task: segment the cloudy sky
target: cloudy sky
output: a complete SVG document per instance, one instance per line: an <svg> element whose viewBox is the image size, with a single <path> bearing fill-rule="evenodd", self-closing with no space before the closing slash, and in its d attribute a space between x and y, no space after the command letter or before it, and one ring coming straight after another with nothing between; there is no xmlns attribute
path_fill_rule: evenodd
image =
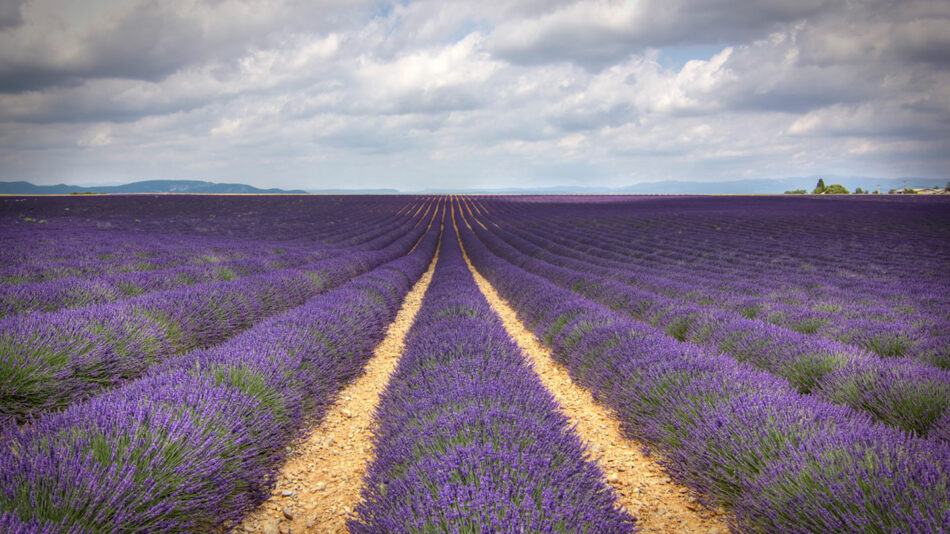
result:
<svg viewBox="0 0 950 534"><path fill-rule="evenodd" d="M827 174L887 177L920 176L946 179L950 174L950 4L944 0L705 0L577 1L539 0L362 2L358 0L0 0L0 181L99 184L155 179L199 179L291 188L395 188L584 185L618 186L664 179L710 181Z"/></svg>

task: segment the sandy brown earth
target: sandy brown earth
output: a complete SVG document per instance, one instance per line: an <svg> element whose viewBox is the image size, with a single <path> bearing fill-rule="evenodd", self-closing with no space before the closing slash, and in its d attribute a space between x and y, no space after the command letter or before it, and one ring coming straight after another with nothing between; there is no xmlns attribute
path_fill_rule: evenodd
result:
<svg viewBox="0 0 950 534"><path fill-rule="evenodd" d="M659 465L641 452L642 445L622 436L619 423L610 410L596 403L588 391L573 383L566 369L554 361L551 354L521 322L512 308L498 294L488 281L478 273L466 255L465 257L478 285L494 310L498 313L509 333L529 359L545 387L553 393L561 410L569 419L606 476L617 497L618 503L636 517L638 529L646 533L687 533L697 532L725 534L729 530L723 513L703 508L685 487L672 482Z"/></svg>
<svg viewBox="0 0 950 534"><path fill-rule="evenodd" d="M413 215L415 218L424 206L425 207L425 211L420 219L414 224L414 228L418 226L425 218L428 214L433 205L438 205L438 200L433 202L428 202L425 204L420 206Z"/></svg>
<svg viewBox="0 0 950 534"><path fill-rule="evenodd" d="M234 529L234 533L253 532L280 534L309 532L322 533L346 532L345 524L359 500L363 474L374 457L370 429L376 407L402 352L405 336L413 322L432 277L438 256L438 251L428 270L407 295L383 342L379 344L363 375L342 391L337 401L316 429L293 445L271 497ZM637 526L641 531L670 533L693 532L726 533L728 529L722 514L702 507L684 488L672 482L657 464L640 452L640 445L621 436L618 422L611 412L596 403L587 391L573 384L565 369L554 362L549 352L518 320L515 313L469 262L477 283L511 335L532 363L543 383L554 395L562 411L570 420L605 474L621 505L637 518Z"/></svg>
<svg viewBox="0 0 950 534"><path fill-rule="evenodd" d="M326 533L345 532L345 522L359 500L363 473L374 457L369 429L381 393L385 388L403 350L405 337L413 322L432 277L438 256L438 249L427 271L408 293L394 321L389 327L385 338L376 348L362 375L342 391L322 422L308 436L292 446L271 497L234 529L235 533L250 532L270 534L301 533L305 532Z"/></svg>
<svg viewBox="0 0 950 534"><path fill-rule="evenodd" d="M469 218L481 226L482 228L487 230L487 227L479 220L475 217L472 211L472 207L473 203L471 203L466 199L460 199L469 213ZM474 209L478 210L477 205Z"/></svg>
<svg viewBox="0 0 950 534"><path fill-rule="evenodd" d="M437 215L439 211L438 206L433 213L429 221L425 231L419 238L410 250L409 253L412 253L418 246L422 241L431 228ZM418 222L414 227L418 225ZM427 208L426 215L428 212ZM444 220L444 214L443 217Z"/></svg>

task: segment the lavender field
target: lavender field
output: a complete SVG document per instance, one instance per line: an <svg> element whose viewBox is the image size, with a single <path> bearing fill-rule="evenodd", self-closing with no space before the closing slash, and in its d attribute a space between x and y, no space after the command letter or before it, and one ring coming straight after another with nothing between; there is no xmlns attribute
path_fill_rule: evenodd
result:
<svg viewBox="0 0 950 534"><path fill-rule="evenodd" d="M0 532L713 532L950 532L950 203L946 198L885 196L687 197L605 196L276 196L135 195L129 196L0 197ZM591 408L553 391L529 356L525 336L539 342L570 395L586 395L619 427L620 437L604 439L580 431ZM620 450L645 455L635 464L612 460ZM486 286L514 313L507 323ZM372 370L382 358L390 362L378 379Z"/></svg>

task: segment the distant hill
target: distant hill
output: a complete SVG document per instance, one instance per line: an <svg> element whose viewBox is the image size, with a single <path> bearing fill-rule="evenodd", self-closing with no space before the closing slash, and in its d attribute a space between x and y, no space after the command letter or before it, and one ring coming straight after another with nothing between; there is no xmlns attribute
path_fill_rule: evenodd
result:
<svg viewBox="0 0 950 534"><path fill-rule="evenodd" d="M236 184L216 183L193 180L149 180L114 186L79 186L62 184L47 186L35 185L25 181L11 182L0 182L0 194L51 194L90 193L124 194L141 193L183 193L206 194L307 194L304 190L261 189L245 184Z"/></svg>
<svg viewBox="0 0 950 534"><path fill-rule="evenodd" d="M79 186L62 184L50 186L40 186L25 182L0 182L0 194L64 194L89 192L118 194L141 193L257 194L315 194L338 195L357 194L370 195L411 194L608 194L667 194L680 195L729 194L781 194L788 190L803 189L810 192L814 188L820 176L807 176L776 179L753 179L718 182L672 181L648 182L613 188L590 186L551 186L545 187L464 189L434 188L421 191L403 191L388 188L366 189L324 189L304 191L300 190L262 189L244 184L230 184L201 181L169 180L149 180L114 186ZM887 179L847 176L821 175L826 184L841 184L851 191L858 187L872 192L879 187L884 194L891 189L941 187L947 184L947 179L919 178L905 178Z"/></svg>

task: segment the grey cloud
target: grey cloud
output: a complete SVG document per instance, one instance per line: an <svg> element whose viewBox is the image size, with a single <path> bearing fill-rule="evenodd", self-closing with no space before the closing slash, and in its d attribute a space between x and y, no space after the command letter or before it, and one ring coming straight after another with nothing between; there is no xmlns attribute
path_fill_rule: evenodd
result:
<svg viewBox="0 0 950 534"><path fill-rule="evenodd" d="M610 106L593 108L579 107L558 112L553 114L548 117L549 122L564 131L575 132L600 129L606 127L617 127L638 120L638 113L634 106L626 103L617 103Z"/></svg>
<svg viewBox="0 0 950 534"><path fill-rule="evenodd" d="M332 147L349 151L354 151L360 154L382 155L403 152L412 146L412 142L403 136L393 135L393 132L381 131L377 125L367 124L352 127L346 130L316 137L320 142Z"/></svg>
<svg viewBox="0 0 950 534"><path fill-rule="evenodd" d="M155 4L149 3L129 13L106 31L90 37L86 44L89 58L85 76L101 78L125 78L152 81L159 80L193 62L200 62L209 53L199 21L157 8Z"/></svg>
<svg viewBox="0 0 950 534"><path fill-rule="evenodd" d="M415 94L404 96L393 102L389 112L398 114L413 113L438 114L454 111L478 109L483 105L483 98L467 87L447 87L421 91Z"/></svg>
<svg viewBox="0 0 950 534"><path fill-rule="evenodd" d="M268 3L240 2L203 3L178 5L174 0L139 2L126 9L106 10L73 28L70 21L62 21L68 27L57 29L58 21L43 19L35 25L4 29L0 10L0 35L8 50L0 49L0 92L18 92L55 87L76 87L88 79L107 78L159 81L180 70L214 61L226 63L237 59L258 48L273 48L296 34L323 31L352 24L351 16L365 14L368 2L333 0L297 3L280 0ZM254 9L262 10L262 16L246 13ZM56 31L65 32L52 37L47 34Z"/></svg>
<svg viewBox="0 0 950 534"><path fill-rule="evenodd" d="M781 63L781 55L765 51L747 50L734 54L724 66L742 75L729 83L723 94L728 106L735 109L778 111L788 113L802 113L814 109L841 103L858 103L874 95L877 90L878 72L869 72L864 68L847 65L822 67Z"/></svg>
<svg viewBox="0 0 950 534"><path fill-rule="evenodd" d="M201 59L208 53L199 22L160 8L156 2L137 6L121 17L92 25L84 30L76 42L64 44L72 48L66 51L56 50L52 43L44 43L47 49L27 50L21 58L0 57L0 92L35 90L53 86L78 86L87 78L122 78L154 81L159 80L190 63ZM23 32L43 32L44 28L19 28ZM64 52L68 53L67 59L53 59ZM35 35L27 35L26 39L42 39Z"/></svg>
<svg viewBox="0 0 950 534"><path fill-rule="evenodd" d="M16 93L52 87L77 87L83 83L83 77L78 73L26 65L18 65L5 68L0 67L0 93Z"/></svg>
<svg viewBox="0 0 950 534"><path fill-rule="evenodd" d="M20 25L23 21L22 17L21 8L26 0L7 0L0 3L0 30L8 27Z"/></svg>
<svg viewBox="0 0 950 534"><path fill-rule="evenodd" d="M384 9L345 1L181 3L199 11L185 12L167 0L129 6L121 15L83 20L76 32L57 37L70 46L56 54L34 16L0 18L0 161L8 179L45 174L58 181L76 176L158 177L246 180L257 185L312 186L313 176L328 175L348 183L422 187L444 180L471 183L505 180L538 183L583 181L582 175L623 185L625 180L690 179L699 173L714 179L777 173L810 174L830 169L885 173L886 163L936 175L950 167L944 133L950 129L950 79L944 21L950 19L946 2L928 0L840 2L761 1L756 3L663 1L630 2L627 14L619 3L533 0L489 2L404 1ZM663 63L664 46L712 43L689 62ZM18 36L23 46L5 46Z"/></svg>
<svg viewBox="0 0 950 534"><path fill-rule="evenodd" d="M762 0L738 4L724 0L696 1L682 0L652 0L643 2L621 4L616 2L587 4L582 3L546 13L534 19L502 25L490 45L493 52L506 60L527 65L569 61L597 70L623 59L648 47L737 43L764 36L785 24L818 14L826 4L825 0L786 2L778 0Z"/></svg>
<svg viewBox="0 0 950 534"><path fill-rule="evenodd" d="M895 47L902 56L910 61L934 64L944 68L950 68L950 17L918 19L902 25L897 29L895 37Z"/></svg>
<svg viewBox="0 0 950 534"><path fill-rule="evenodd" d="M104 94L98 92L112 84L94 84L77 88L57 88L33 95L33 103L19 107L10 106L0 110L0 120L46 124L96 122L106 121L119 123L136 121L144 117L190 111L206 105L211 99L208 95L189 95L176 98L145 99L137 101L119 103L112 101ZM0 102L4 101L4 96L0 94Z"/></svg>
<svg viewBox="0 0 950 534"><path fill-rule="evenodd" d="M879 1L864 2L859 8L833 10L806 24L800 31L799 38L801 53L800 62L821 65L883 63L907 63L923 63L945 68L950 62L950 34L945 30L950 24L950 3L927 0L905 0L901 2Z"/></svg>

